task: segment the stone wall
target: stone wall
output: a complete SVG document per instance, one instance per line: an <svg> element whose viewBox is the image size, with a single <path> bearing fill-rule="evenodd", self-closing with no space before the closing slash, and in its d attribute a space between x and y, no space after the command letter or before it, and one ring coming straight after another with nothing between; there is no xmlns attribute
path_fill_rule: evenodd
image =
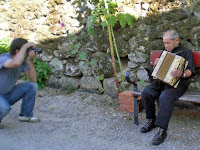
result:
<svg viewBox="0 0 200 150"><path fill-rule="evenodd" d="M37 43L37 47L43 48L43 53L37 58L43 61L48 62L54 72L46 83L49 87L50 86L64 90L83 88L89 90L98 91L100 83L104 88L104 93L113 96L117 96L115 81L113 76L112 63L110 55L108 51L109 45L107 32L102 30L101 27L96 26L94 36L90 36L86 30L86 26L87 18L90 13L89 4L83 0L44 0L38 1L30 0L26 1L22 0L4 0L0 2L0 30L1 38L8 37L12 39L22 37ZM131 28L127 26L122 28L118 25L114 28L114 32L124 71L131 70L131 80L135 80L141 89L149 83L147 73L144 68L149 68L149 58L150 50L155 49L159 50L164 49L162 41L162 36L163 32L169 29L175 29L180 35L182 45L194 51L198 51L200 46L200 2L196 1L184 0L183 1L175 0L170 1L166 0L159 1L151 0L136 0L132 1L126 0L121 0L122 4L122 9L130 9L135 11L139 18ZM197 75L193 78L189 88L192 90L200 90L199 73L197 69ZM72 54L72 52L76 47L80 53L84 51L87 55L87 60L81 60L77 54ZM96 67L85 67L84 62L93 60L92 59L98 60ZM101 82L97 82L95 78L97 72L103 74L105 79ZM131 85L126 83L127 89L131 89ZM120 76L119 81L121 82Z"/></svg>

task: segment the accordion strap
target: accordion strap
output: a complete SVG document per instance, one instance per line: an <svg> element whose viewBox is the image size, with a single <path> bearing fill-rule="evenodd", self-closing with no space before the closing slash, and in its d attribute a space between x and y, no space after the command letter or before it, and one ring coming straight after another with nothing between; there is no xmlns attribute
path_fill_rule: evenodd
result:
<svg viewBox="0 0 200 150"><path fill-rule="evenodd" d="M180 52L175 53L173 53L177 55L183 53L183 51L178 51Z"/></svg>

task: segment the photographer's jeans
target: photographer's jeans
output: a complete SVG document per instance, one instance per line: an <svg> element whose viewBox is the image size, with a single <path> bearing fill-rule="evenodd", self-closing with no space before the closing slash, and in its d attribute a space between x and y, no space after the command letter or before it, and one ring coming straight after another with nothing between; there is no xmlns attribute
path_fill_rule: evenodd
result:
<svg viewBox="0 0 200 150"><path fill-rule="evenodd" d="M19 115L22 116L32 117L33 115L33 110L35 102L35 98L37 93L38 87L37 83L31 82L24 82L16 85L13 90L9 93L4 95L0 95L0 122L1 124L1 120L8 114L11 109L10 106L11 106L17 102L21 99L22 99L21 110Z"/></svg>

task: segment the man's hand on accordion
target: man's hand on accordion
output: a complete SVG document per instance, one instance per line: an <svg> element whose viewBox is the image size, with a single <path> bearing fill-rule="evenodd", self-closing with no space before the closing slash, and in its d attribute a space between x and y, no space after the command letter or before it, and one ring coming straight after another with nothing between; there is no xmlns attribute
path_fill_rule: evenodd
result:
<svg viewBox="0 0 200 150"><path fill-rule="evenodd" d="M186 78L191 76L192 74L193 73L189 70L188 69L183 72L181 70L177 69L173 69L171 73L171 76L175 78L180 78L178 77Z"/></svg>
<svg viewBox="0 0 200 150"><path fill-rule="evenodd" d="M171 76L174 78L178 78L182 77L183 73L181 70L177 69L173 69L171 72Z"/></svg>

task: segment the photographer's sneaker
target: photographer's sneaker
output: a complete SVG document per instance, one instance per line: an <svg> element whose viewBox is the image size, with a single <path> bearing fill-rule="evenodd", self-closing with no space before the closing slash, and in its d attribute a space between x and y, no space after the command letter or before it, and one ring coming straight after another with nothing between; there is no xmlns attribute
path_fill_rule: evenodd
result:
<svg viewBox="0 0 200 150"><path fill-rule="evenodd" d="M40 122L40 119L36 117L29 117L23 116L19 116L19 121L24 122L28 122L35 123Z"/></svg>

